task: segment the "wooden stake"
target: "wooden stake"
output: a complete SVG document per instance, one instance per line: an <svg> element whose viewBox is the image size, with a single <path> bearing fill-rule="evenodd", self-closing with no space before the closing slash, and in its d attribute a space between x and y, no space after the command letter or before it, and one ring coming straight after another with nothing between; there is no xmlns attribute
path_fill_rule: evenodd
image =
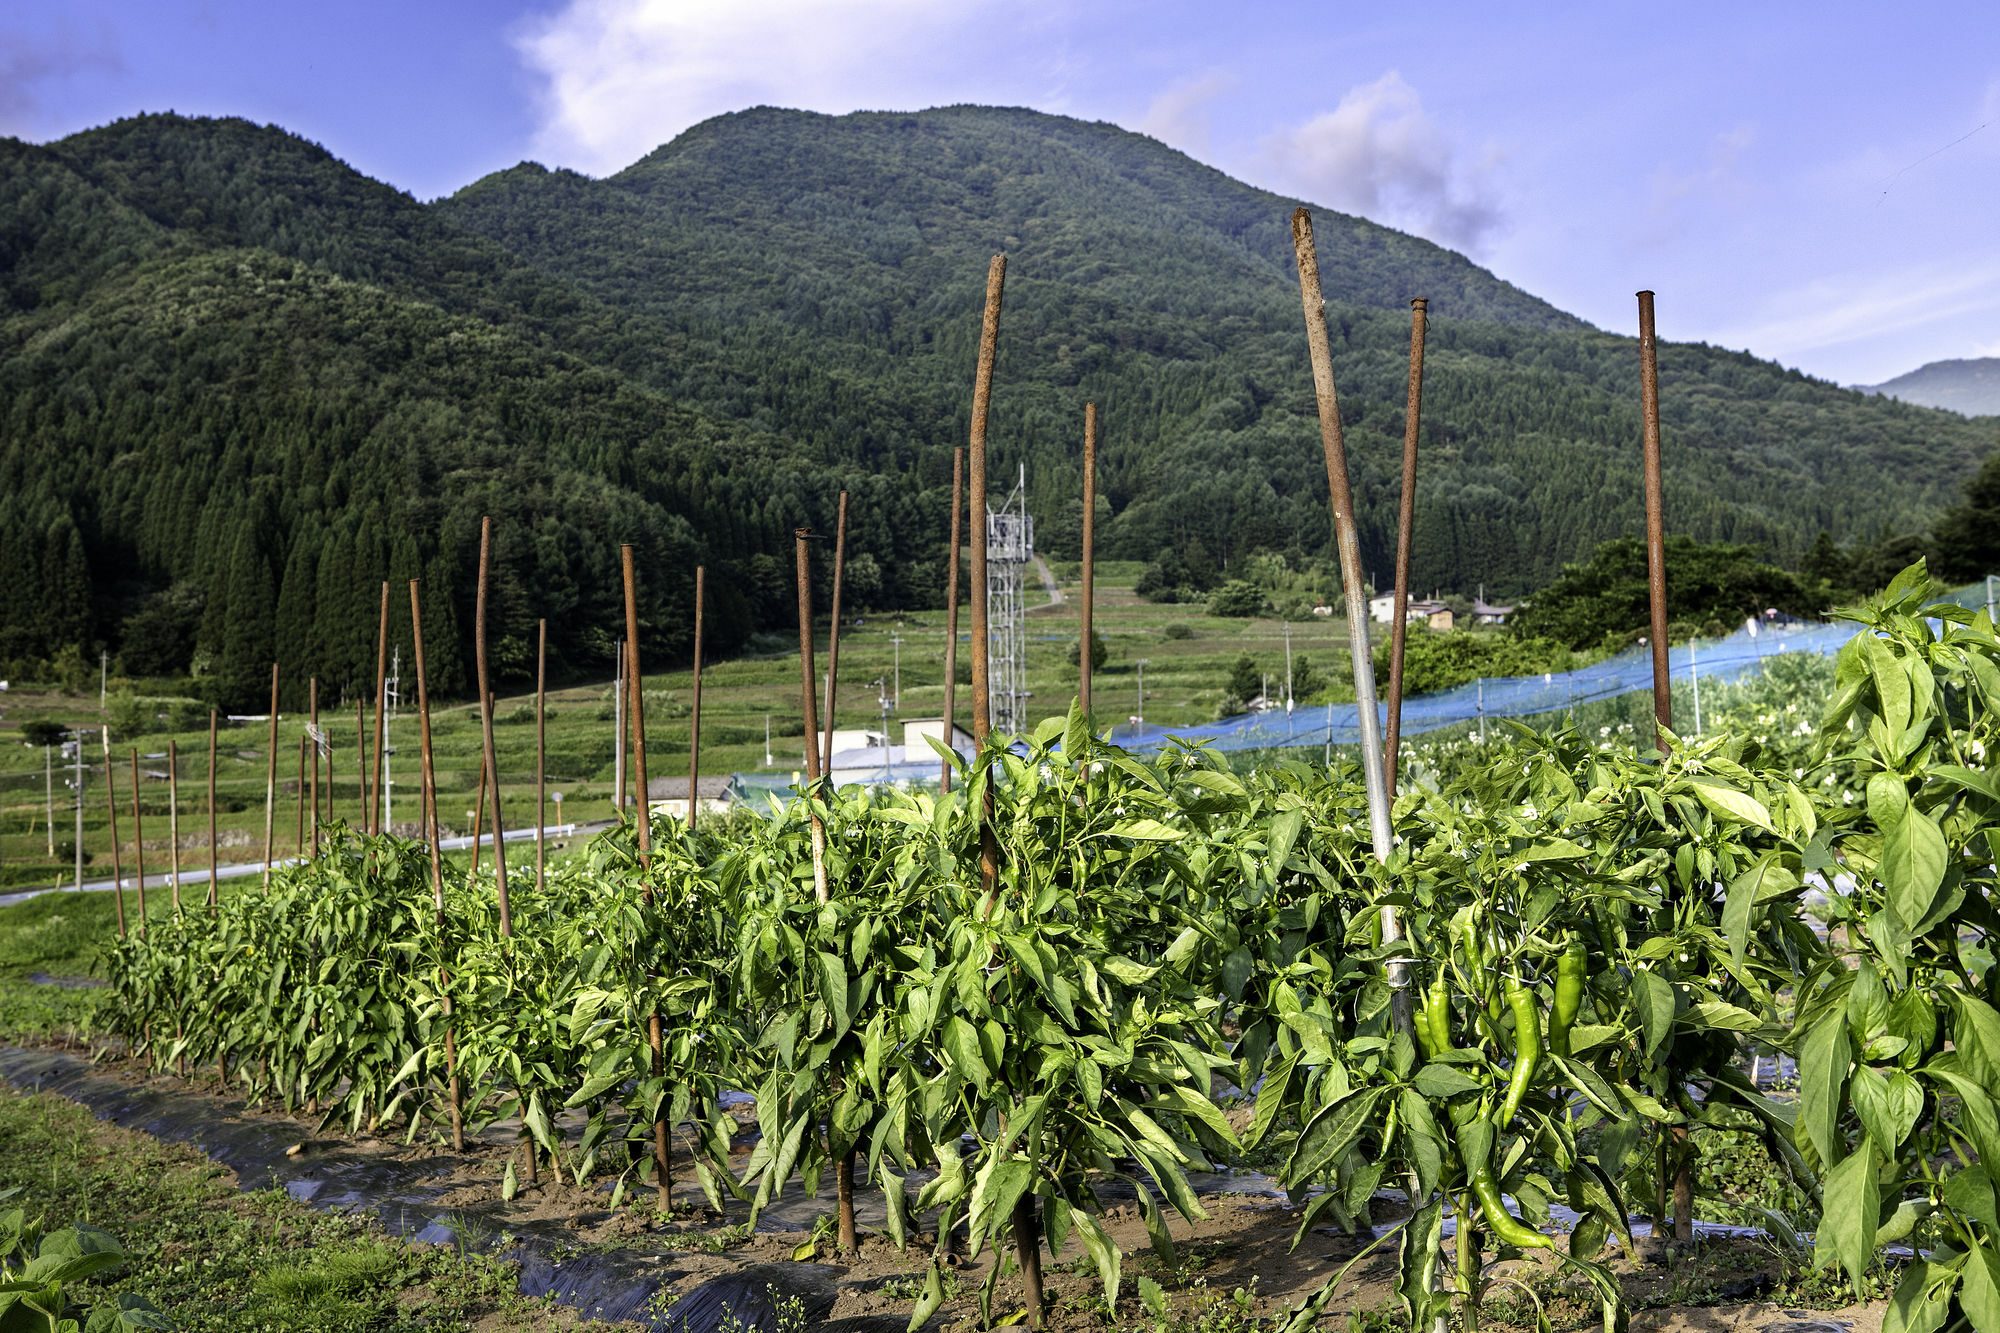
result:
<svg viewBox="0 0 2000 1333"><path fill-rule="evenodd" d="M115 796L115 775L109 743L108 726L103 726L101 732L106 774L105 788L109 817L118 933L121 940L126 937L126 928L122 876L122 866L117 819L117 806Z"/></svg>
<svg viewBox="0 0 2000 1333"><path fill-rule="evenodd" d="M475 620L475 648L478 690L482 706L483 752L485 768L490 775L492 790L492 835L500 936L511 939L511 917L507 886L499 770L494 729L494 715L487 656L487 620L492 524L490 515L482 518Z"/></svg>
<svg viewBox="0 0 2000 1333"><path fill-rule="evenodd" d="M1664 752L1672 722L1671 686L1668 659L1668 617L1664 541L1663 492L1656 343L1654 321L1654 292L1644 291L1637 293L1640 323L1642 434L1642 459L1646 512L1646 545L1648 565L1651 650L1656 727L1656 748Z"/></svg>
<svg viewBox="0 0 2000 1333"><path fill-rule="evenodd" d="M270 710L267 743L267 786L264 836L264 865L262 877L263 890L268 896L274 853L275 807L275 787L277 767L276 749L278 725L279 681L279 664L274 662L271 669Z"/></svg>
<svg viewBox="0 0 2000 1333"><path fill-rule="evenodd" d="M695 595L692 693L687 822L691 831L696 827L698 814L699 758L702 694L704 609L705 593L705 567L697 566L695 573Z"/></svg>
<svg viewBox="0 0 2000 1333"><path fill-rule="evenodd" d="M383 833L381 817L385 729L387 654L390 584L385 580L381 586L378 637L378 655L376 688L374 696L374 740L367 823L370 833Z"/></svg>
<svg viewBox="0 0 2000 1333"><path fill-rule="evenodd" d="M822 772L830 777L833 740L837 707L837 674L841 625L845 546L847 525L848 493L844 489L838 495L828 665L825 682L824 738L820 765Z"/></svg>
<svg viewBox="0 0 2000 1333"><path fill-rule="evenodd" d="M947 596L947 639L944 662L944 742L947 748L955 750L955 678L957 657L961 531L961 518L964 506L963 491L964 449L960 447L953 450L952 510L949 525ZM941 762L941 795L950 792L952 763L947 758Z"/></svg>

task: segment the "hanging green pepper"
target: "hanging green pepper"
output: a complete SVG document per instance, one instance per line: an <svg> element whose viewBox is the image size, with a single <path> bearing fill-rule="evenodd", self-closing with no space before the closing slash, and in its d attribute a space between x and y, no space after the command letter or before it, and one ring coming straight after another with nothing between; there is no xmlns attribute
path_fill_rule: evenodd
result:
<svg viewBox="0 0 2000 1333"><path fill-rule="evenodd" d="M1506 985L1507 999L1516 1020L1516 1048L1512 1074L1496 1125L1496 1129L1505 1130L1512 1122L1541 1062L1543 1048L1539 1010L1532 989L1510 978Z"/></svg>
<svg viewBox="0 0 2000 1333"><path fill-rule="evenodd" d="M1489 1167L1482 1165L1471 1174L1472 1190L1479 1201L1487 1230L1501 1243L1518 1249L1555 1248L1553 1239L1518 1219L1508 1212Z"/></svg>
<svg viewBox="0 0 2000 1333"><path fill-rule="evenodd" d="M1426 1011L1433 1043L1437 1052L1441 1053L1453 1049L1450 1026L1450 990L1448 977L1441 969L1432 982L1426 1006Z"/></svg>
<svg viewBox="0 0 2000 1333"><path fill-rule="evenodd" d="M1572 936L1558 966L1554 997L1549 1026L1549 1046L1557 1055L1569 1055L1569 1033L1580 1011L1588 972L1588 949L1581 937Z"/></svg>

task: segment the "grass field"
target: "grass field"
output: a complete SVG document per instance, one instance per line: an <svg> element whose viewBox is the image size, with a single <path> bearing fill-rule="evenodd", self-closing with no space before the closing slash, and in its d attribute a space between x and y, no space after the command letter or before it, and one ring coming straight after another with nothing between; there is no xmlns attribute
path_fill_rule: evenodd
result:
<svg viewBox="0 0 2000 1333"><path fill-rule="evenodd" d="M1139 712L1139 662L1145 660L1143 712L1148 723L1187 724L1214 720L1232 663L1247 653L1280 691L1286 667L1286 626L1278 620L1214 618L1198 605L1155 605L1131 593L1140 565L1106 562L1098 574L1096 624L1107 643L1108 661L1095 675L1096 710L1102 724L1121 723ZM19 725L37 718L94 730L107 721L95 697L16 689L0 697L0 887L17 888L74 881L75 802L58 752L46 781L43 750L20 743ZM711 662L704 673L702 773L797 772L803 761L797 651L774 649ZM944 613L869 613L842 631L837 725L867 727L880 722L878 679L894 696L890 722L941 715L943 705ZM201 729L146 735L112 745L121 864L132 875L134 851L130 753L140 754L146 870L155 875L169 868L167 744L177 746L182 870L206 868L207 733ZM566 822L611 818L614 742L611 683L602 680L550 692L547 721L547 778ZM261 722L223 730L217 756L217 839L223 864L262 859L268 731ZM1057 566L1062 602L1031 586L1027 622L1031 721L1068 710L1078 674L1068 660L1079 631L1076 568ZM433 730L442 822L451 830L469 832L480 766L481 732L475 707L465 703L433 710ZM498 698L496 741L507 827L530 826L535 817L533 696L531 692ZM686 774L690 732L691 671L645 675L649 774ZM1294 670L1308 661L1326 686L1318 699L1352 699L1344 620L1317 618L1289 625ZM109 878L113 851L101 744L91 743L82 825L87 879ZM279 724L275 851L287 855L297 847L299 746L305 719L286 715ZM417 726L413 708L392 719L389 729L390 811L394 823L414 822L417 796ZM334 747L333 810L351 821L361 815L352 700L322 706ZM956 708L962 724L970 717L970 687L960 685ZM960 660L969 666L968 618L962 614ZM827 636L821 631L817 665L824 671Z"/></svg>

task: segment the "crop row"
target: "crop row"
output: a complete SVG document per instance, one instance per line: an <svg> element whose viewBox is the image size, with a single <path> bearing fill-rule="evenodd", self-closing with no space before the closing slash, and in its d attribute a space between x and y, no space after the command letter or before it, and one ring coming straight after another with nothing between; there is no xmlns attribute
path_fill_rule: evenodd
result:
<svg viewBox="0 0 2000 1333"><path fill-rule="evenodd" d="M1937 604L1919 566L1862 613L1807 769L1725 734L1646 753L1518 728L1445 784L1407 789L1394 803L1395 852L1373 858L1360 770L1289 763L1239 777L1196 749L1139 758L1093 737L1080 712L962 767L948 795L814 789L771 816L688 828L656 819L645 863L625 827L540 885L515 883L505 935L490 883L435 864L423 844L343 834L319 860L277 876L271 890L155 925L118 946L112 973L134 1046L161 1066L217 1062L258 1093L362 1125L439 1135L517 1115L553 1170L661 1183L667 1125L692 1125L701 1187L763 1207L794 1174L813 1192L831 1168L848 1244L856 1189L881 1191L894 1240L932 1209L974 1249L1009 1245L1036 1311L1042 1247L1084 1246L1115 1305L1122 1258L1098 1220L1100 1187L1129 1181L1158 1249L1172 1251L1162 1209L1202 1215L1188 1173L1255 1154L1310 1198L1298 1225L1360 1225L1382 1185L1408 1193L1399 1290L1415 1327L1459 1305L1476 1316L1487 1250L1545 1249L1601 1293L1608 1328L1625 1319L1604 1246L1630 1242L1624 1168L1635 1152L1654 1152L1664 1198L1643 1202L1691 1236L1690 1135L1703 1127L1753 1132L1820 1206L1819 1256L1859 1278L1883 1244L1918 1242L1884 1327L1930 1333L1963 1316L1981 1333L1999 1333L2000 1023L1989 951L1999 793L1987 761L2000 737L2000 645L1987 618ZM1752 1045L1792 1052L1801 1078L1796 1100L1765 1097L1741 1071ZM762 1135L746 1163L731 1165L723 1091L753 1094ZM1445 1210L1479 1224L1445 1271ZM1563 1247L1543 1230L1557 1201L1581 1216ZM1307 1327L1332 1296L1332 1282L1292 1322ZM936 1307L936 1271L911 1327Z"/></svg>

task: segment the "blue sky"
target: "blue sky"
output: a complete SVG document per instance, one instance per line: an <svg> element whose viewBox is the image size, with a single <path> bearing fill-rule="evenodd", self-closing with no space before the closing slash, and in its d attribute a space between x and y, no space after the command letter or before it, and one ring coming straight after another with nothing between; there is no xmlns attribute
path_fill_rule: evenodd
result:
<svg viewBox="0 0 2000 1333"><path fill-rule="evenodd" d="M318 141L365 172L429 199L527 157L602 175L705 117L760 102L837 112L970 101L1025 105L1144 130L1240 178L1404 228L1465 251L1506 279L1606 328L1629 330L1639 287L1658 290L1661 336L1741 347L1840 382L1876 382L1935 359L2000 353L2000 4L1575 4L1107 3L1082 6L1039 0L771 0L752 7L686 0L459 0L304 4L175 0L10 1L0 8L0 131L39 142L141 110L237 115L280 124Z"/></svg>

